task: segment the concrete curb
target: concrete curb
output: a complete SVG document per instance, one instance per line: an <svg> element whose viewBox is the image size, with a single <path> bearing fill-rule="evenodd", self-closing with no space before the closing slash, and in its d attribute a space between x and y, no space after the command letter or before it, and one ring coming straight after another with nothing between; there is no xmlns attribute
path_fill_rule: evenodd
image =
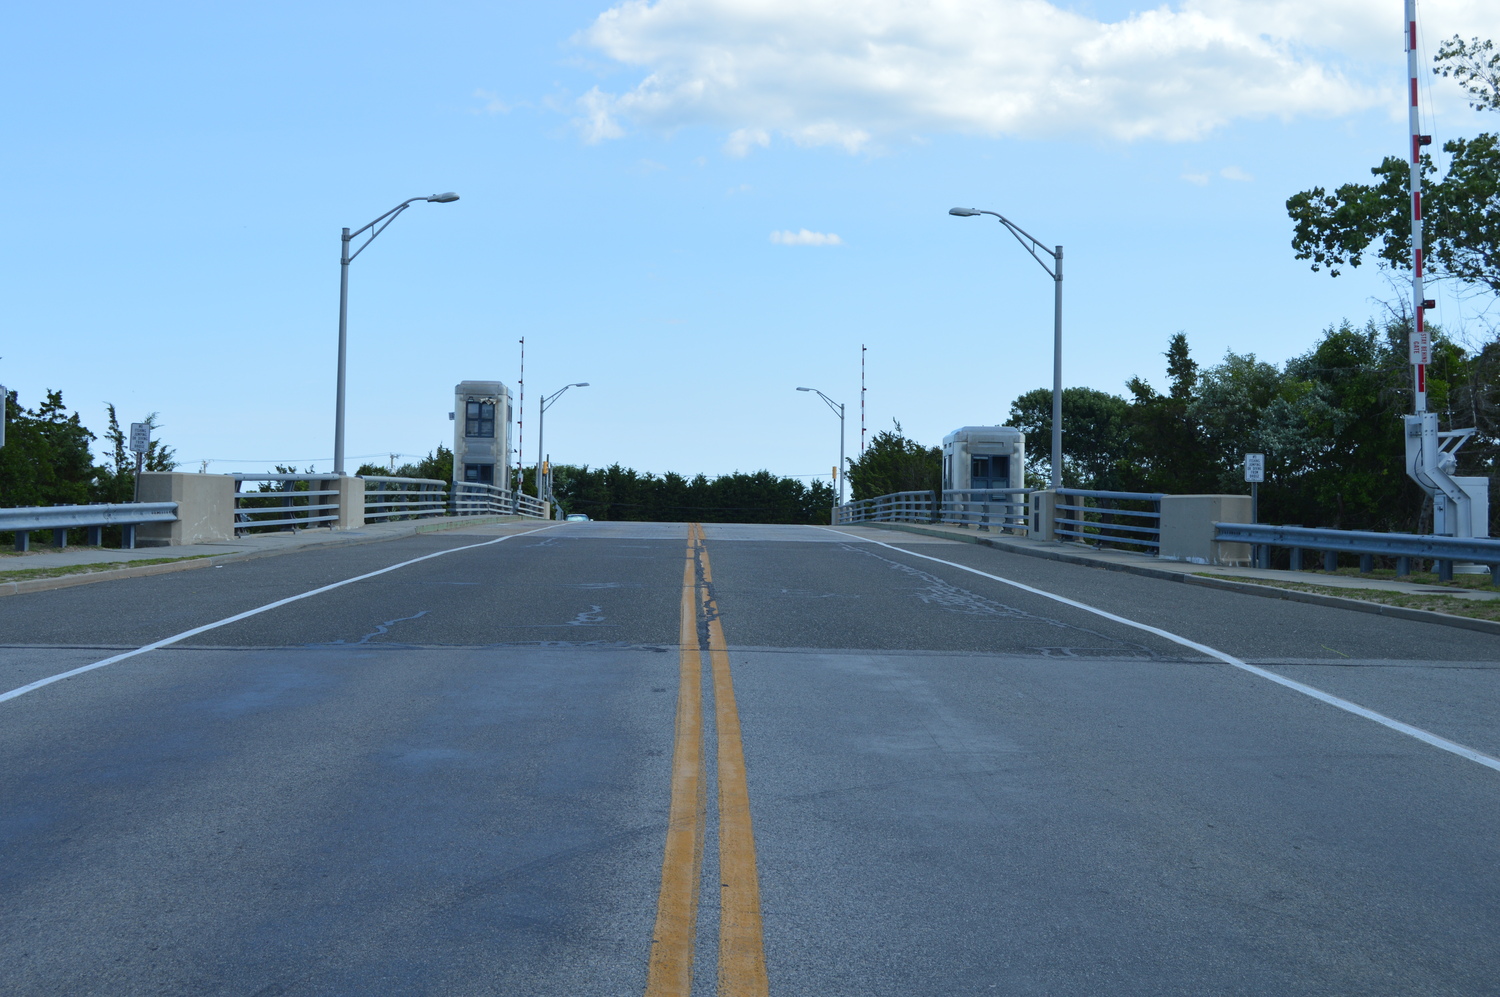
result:
<svg viewBox="0 0 1500 997"><path fill-rule="evenodd" d="M198 556L167 563L142 565L34 579L0 582L0 597L53 590L126 578L141 577L220 565L233 562L287 554L307 550L370 544L462 527L531 521L519 518L504 516L485 517L479 516L413 522L411 528L383 535L316 540L276 549L225 553L221 555Z"/></svg>
<svg viewBox="0 0 1500 997"><path fill-rule="evenodd" d="M1353 598L1332 596L1165 569L1150 566L1106 561L1062 550L1053 550L1007 542L1004 538L955 535L950 532L908 524L867 522L862 525L982 545L1022 555L1155 578L1262 597L1310 604L1500 635L1500 622L1457 616L1431 611L1392 606Z"/></svg>

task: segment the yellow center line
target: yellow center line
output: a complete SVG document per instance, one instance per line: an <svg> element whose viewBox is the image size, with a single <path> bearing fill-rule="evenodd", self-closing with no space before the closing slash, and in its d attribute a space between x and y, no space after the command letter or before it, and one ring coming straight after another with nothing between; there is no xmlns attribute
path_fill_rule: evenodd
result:
<svg viewBox="0 0 1500 997"><path fill-rule="evenodd" d="M645 997L691 997L698 896L706 821L702 759L702 667L704 650L708 653L713 682L717 739L718 820L720 889L719 997L768 997L757 869L743 748L725 637L712 590L712 573L701 524L690 524L680 614L679 655L679 693L675 728L670 813Z"/></svg>
<svg viewBox="0 0 1500 997"><path fill-rule="evenodd" d="M702 764L701 655L697 621L699 603L696 563L702 528L691 523L681 598L679 657L679 690L675 727L669 820L645 997L691 997L694 945L704 829L704 796L701 775Z"/></svg>
<svg viewBox="0 0 1500 997"><path fill-rule="evenodd" d="M718 751L717 756L719 865L721 886L718 997L765 997L768 993L756 859L743 748L726 642L716 603L711 591L712 577L707 548L700 551L704 611L707 617L710 659L713 681Z"/></svg>

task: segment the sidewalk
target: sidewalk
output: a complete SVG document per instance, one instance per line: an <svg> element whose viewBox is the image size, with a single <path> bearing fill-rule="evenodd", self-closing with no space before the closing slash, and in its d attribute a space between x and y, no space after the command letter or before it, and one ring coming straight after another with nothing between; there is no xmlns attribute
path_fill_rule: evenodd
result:
<svg viewBox="0 0 1500 997"><path fill-rule="evenodd" d="M1481 603L1500 602L1500 588L1464 589L1419 582L1325 573L1320 571L1290 571L1207 565L1159 559L1147 554L1091 547L1083 544L1040 540L998 532L981 532L974 528L936 524L870 523L857 524L983 545L1019 554L1268 597L1333 606L1500 634L1500 622L1369 601L1359 590L1387 593L1394 597L1445 597ZM1348 596L1336 596L1282 586L1307 585L1350 592Z"/></svg>
<svg viewBox="0 0 1500 997"><path fill-rule="evenodd" d="M355 530L340 531L324 528L247 535L230 540L192 545L114 549L96 547L38 548L26 553L0 553L0 596L134 576L190 569L234 560L282 554L311 548L371 543L451 529L511 523L533 523L545 526L545 521L513 516L443 517L369 524ZM22 573L36 572L38 577L27 579ZM75 571L57 574L58 569ZM87 565L91 570L77 571Z"/></svg>

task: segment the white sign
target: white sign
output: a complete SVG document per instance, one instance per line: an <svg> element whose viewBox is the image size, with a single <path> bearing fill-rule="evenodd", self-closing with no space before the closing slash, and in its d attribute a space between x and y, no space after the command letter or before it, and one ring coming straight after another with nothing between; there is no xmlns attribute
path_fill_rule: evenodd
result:
<svg viewBox="0 0 1500 997"><path fill-rule="evenodd" d="M149 449L150 427L148 423L131 423L129 450L138 453L144 453Z"/></svg>
<svg viewBox="0 0 1500 997"><path fill-rule="evenodd" d="M1244 466L1245 482L1250 483L1259 483L1264 481L1265 455L1260 453L1249 453L1244 456Z"/></svg>

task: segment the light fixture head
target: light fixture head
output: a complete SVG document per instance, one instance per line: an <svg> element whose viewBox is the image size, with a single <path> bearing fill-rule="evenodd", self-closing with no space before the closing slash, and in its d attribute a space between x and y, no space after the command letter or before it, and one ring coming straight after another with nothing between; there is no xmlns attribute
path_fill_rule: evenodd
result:
<svg viewBox="0 0 1500 997"><path fill-rule="evenodd" d="M949 214L962 217L975 216L983 213L977 209L967 208L955 207L950 209Z"/></svg>
<svg viewBox="0 0 1500 997"><path fill-rule="evenodd" d="M578 382L569 386L573 386L584 387L589 386L589 382Z"/></svg>
<svg viewBox="0 0 1500 997"><path fill-rule="evenodd" d="M431 202L442 203L446 203L459 200L460 199L458 194L452 191L433 195L425 199Z"/></svg>

